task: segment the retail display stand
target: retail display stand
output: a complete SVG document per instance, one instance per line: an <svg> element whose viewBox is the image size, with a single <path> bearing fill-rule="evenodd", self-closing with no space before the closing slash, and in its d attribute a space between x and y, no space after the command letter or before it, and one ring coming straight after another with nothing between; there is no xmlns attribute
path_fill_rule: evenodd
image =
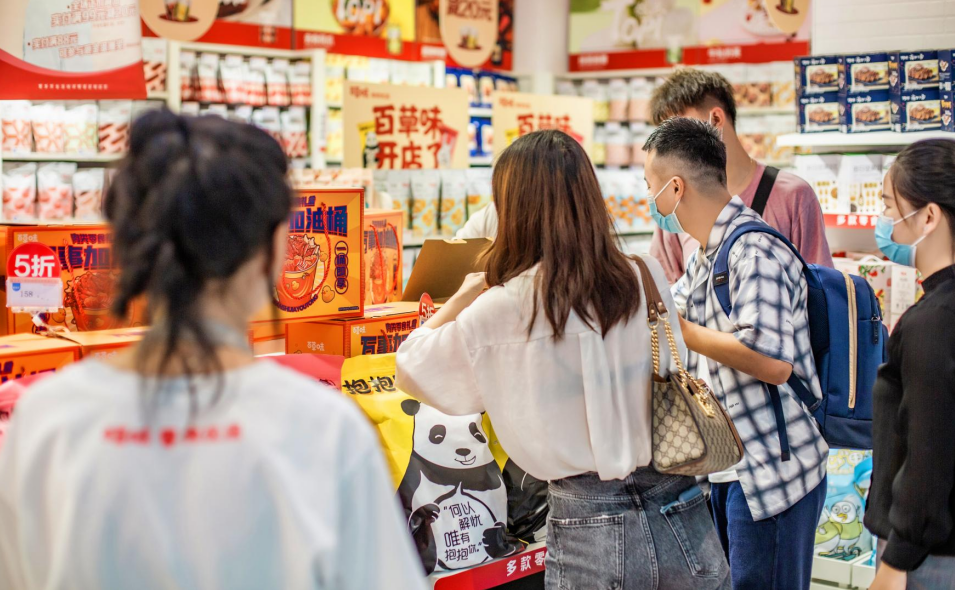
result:
<svg viewBox="0 0 955 590"><path fill-rule="evenodd" d="M871 560L871 554L865 554L852 561L845 561L818 556L814 556L813 571L812 575L813 579L809 590L832 590L836 588L855 590L867 590L875 577L875 568L867 563Z"/></svg>
<svg viewBox="0 0 955 590"><path fill-rule="evenodd" d="M546 548L545 543L538 543L529 546L524 552L511 557L495 560L479 566L459 571L432 574L429 578L430 586L435 590L486 590L530 576L544 571L544 562L546 554Z"/></svg>

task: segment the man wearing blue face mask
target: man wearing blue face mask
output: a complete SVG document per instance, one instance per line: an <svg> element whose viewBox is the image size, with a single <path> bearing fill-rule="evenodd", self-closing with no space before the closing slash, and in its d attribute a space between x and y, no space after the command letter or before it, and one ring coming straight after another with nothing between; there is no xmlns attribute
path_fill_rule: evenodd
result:
<svg viewBox="0 0 955 590"><path fill-rule="evenodd" d="M825 500L828 448L812 416L786 382L794 373L818 400L822 396L810 345L807 303L807 284L799 261L785 244L766 232L742 234L729 249L729 276L713 277L713 263L724 241L737 227L761 219L726 187L726 148L716 128L696 119L677 117L662 123L643 146L648 153L645 174L651 199L651 214L663 232L691 235L702 246L690 257L685 274L672 289L688 351L687 369L708 383L735 423L745 449L744 459L730 471L710 475L713 517L730 564L733 587L739 589L804 589L809 588L815 528ZM727 317L716 295L716 282L728 280L732 310ZM777 385L784 420L777 420L766 384ZM780 443L788 437L788 454ZM781 436L777 423L787 429Z"/></svg>

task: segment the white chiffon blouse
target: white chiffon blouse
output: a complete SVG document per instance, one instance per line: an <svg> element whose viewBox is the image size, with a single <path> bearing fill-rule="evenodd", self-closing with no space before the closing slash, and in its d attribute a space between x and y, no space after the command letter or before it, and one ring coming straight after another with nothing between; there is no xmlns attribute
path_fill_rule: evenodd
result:
<svg viewBox="0 0 955 590"><path fill-rule="evenodd" d="M516 463L539 480L554 480L595 471L603 480L622 479L651 461L651 384L652 362L645 296L641 295L640 311L625 323L618 323L603 338L571 311L563 339L557 342L542 310L530 334L526 329L532 313L535 268L499 287L488 290L454 320L436 329L419 328L402 344L397 354L397 378L400 389L447 414L460 415L487 411L502 447ZM685 352L677 314L662 267L654 259L644 258L671 314L669 320L682 357ZM661 363L666 371L673 365L662 324L658 327L661 345Z"/></svg>

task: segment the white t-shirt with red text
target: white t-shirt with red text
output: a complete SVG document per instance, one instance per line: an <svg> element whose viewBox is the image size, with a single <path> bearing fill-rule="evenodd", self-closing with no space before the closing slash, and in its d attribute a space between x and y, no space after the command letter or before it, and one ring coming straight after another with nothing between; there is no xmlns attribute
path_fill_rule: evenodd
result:
<svg viewBox="0 0 955 590"><path fill-rule="evenodd" d="M340 394L272 362L260 362L225 373L219 390L213 377L193 381L200 408L191 421L187 383L181 379L165 380L160 390L134 373L86 360L34 385L19 402L0 454L0 588L32 589L325 589L424 589L423 571L401 517L376 436L359 409Z"/></svg>

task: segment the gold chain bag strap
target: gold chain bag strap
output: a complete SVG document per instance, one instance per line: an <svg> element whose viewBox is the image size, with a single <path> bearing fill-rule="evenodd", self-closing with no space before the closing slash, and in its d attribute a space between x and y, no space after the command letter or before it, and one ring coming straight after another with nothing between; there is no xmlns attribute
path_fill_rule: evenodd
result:
<svg viewBox="0 0 955 590"><path fill-rule="evenodd" d="M652 465L659 473L692 476L702 476L726 470L739 462L743 456L743 446L732 421L704 382L692 376L684 367L668 319L669 313L646 263L636 255L634 259L640 270L646 298L654 374L652 378ZM662 323L676 370L665 377L660 374L660 354L658 326Z"/></svg>

